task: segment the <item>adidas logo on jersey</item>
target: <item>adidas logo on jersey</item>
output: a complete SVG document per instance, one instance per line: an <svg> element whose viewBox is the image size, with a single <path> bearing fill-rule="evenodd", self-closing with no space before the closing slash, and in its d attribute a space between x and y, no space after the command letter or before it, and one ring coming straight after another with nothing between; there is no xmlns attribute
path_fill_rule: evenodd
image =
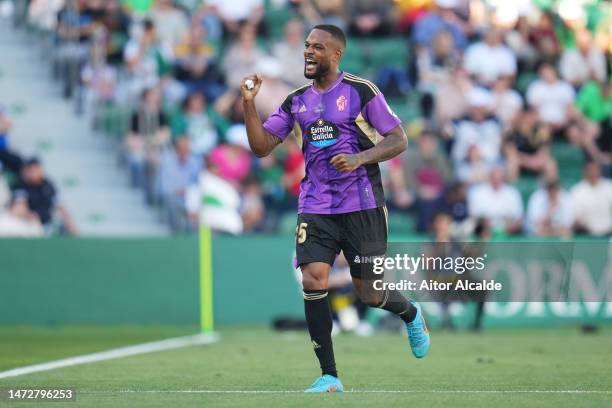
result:
<svg viewBox="0 0 612 408"><path fill-rule="evenodd" d="M298 112L298 113L302 113L307 111L307 110L306 106L302 104Z"/></svg>

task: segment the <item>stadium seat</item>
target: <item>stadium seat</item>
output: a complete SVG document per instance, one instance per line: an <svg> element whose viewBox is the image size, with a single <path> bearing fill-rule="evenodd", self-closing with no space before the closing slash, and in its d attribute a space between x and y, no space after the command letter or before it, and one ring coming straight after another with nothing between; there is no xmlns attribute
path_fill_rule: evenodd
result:
<svg viewBox="0 0 612 408"><path fill-rule="evenodd" d="M525 204L528 202L529 198L534 191L538 188L539 184L539 177L532 175L522 175L515 183L516 188L518 189Z"/></svg>
<svg viewBox="0 0 612 408"><path fill-rule="evenodd" d="M410 99L400 98L389 98L388 101L389 105L396 114L403 122L405 124L414 120L419 117L419 109Z"/></svg>
<svg viewBox="0 0 612 408"><path fill-rule="evenodd" d="M265 21L269 35L272 40L277 40L283 37L283 31L286 23L291 19L295 18L295 14L291 8L284 4L280 5L274 5L272 0L266 0L264 5L265 13L264 15Z"/></svg>
<svg viewBox="0 0 612 408"><path fill-rule="evenodd" d="M365 62L364 58L363 51L358 43L351 40L349 40L348 45L345 51L341 64L341 68L345 71L358 74L363 72L365 68Z"/></svg>
<svg viewBox="0 0 612 408"><path fill-rule="evenodd" d="M408 58L408 51L407 42L402 38L389 38L387 39L373 39L361 41L361 46L365 53L365 57L368 65L368 69L375 73L379 71L382 67L389 66L405 70Z"/></svg>
<svg viewBox="0 0 612 408"><path fill-rule="evenodd" d="M579 181L582 176L582 171L585 161L585 157L583 151L578 147L563 141L553 142L551 149L551 154L558 161L559 177L564 187L568 188Z"/></svg>

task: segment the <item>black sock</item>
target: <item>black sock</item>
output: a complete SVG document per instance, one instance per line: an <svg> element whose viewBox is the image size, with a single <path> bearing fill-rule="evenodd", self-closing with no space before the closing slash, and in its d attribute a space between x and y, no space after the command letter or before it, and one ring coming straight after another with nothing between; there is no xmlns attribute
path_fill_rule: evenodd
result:
<svg viewBox="0 0 612 408"><path fill-rule="evenodd" d="M320 363L323 375L328 374L337 377L337 373L333 350L331 335L332 327L332 319L331 310L326 290L309 290L305 289L304 294L305 314L309 332L314 350Z"/></svg>
<svg viewBox="0 0 612 408"><path fill-rule="evenodd" d="M418 310L397 290L386 290L383 294L383 299L380 305L376 307L386 310L399 316L404 322L409 323L415 319Z"/></svg>

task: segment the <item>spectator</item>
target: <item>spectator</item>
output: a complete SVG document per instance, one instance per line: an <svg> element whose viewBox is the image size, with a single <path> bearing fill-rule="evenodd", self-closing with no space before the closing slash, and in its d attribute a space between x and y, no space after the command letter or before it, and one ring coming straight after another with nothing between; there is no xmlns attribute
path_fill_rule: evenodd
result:
<svg viewBox="0 0 612 408"><path fill-rule="evenodd" d="M561 51L561 45L555 31L553 13L545 12L541 14L535 29L531 30L530 39L531 44L535 47L536 53L538 57L538 63L547 63L552 64L557 61Z"/></svg>
<svg viewBox="0 0 612 408"><path fill-rule="evenodd" d="M506 129L510 128L521 111L523 106L523 100L520 94L515 90L511 88L511 78L507 76L502 76L497 79L494 84L492 90L493 105L492 106L492 112L496 117L500 119Z"/></svg>
<svg viewBox="0 0 612 408"><path fill-rule="evenodd" d="M124 56L129 77L128 82L129 96L132 97L139 95L145 90L157 86L160 82L160 78L170 73L171 69L169 62L169 52L165 50L159 45L156 31L154 23L150 20L144 20L142 31L140 35L131 39L127 44L124 51Z"/></svg>
<svg viewBox="0 0 612 408"><path fill-rule="evenodd" d="M189 138L180 136L174 141L174 150L168 150L163 154L159 168L159 184L162 207L164 211L167 221L174 233L191 231L191 227L187 213L185 200L188 187L197 183L199 174L202 168L202 164L200 158L191 154Z"/></svg>
<svg viewBox="0 0 612 408"><path fill-rule="evenodd" d="M584 178L571 189L571 199L575 222L574 227L576 232L580 233L600 236L612 233L612 181L608 180L602 178L599 166L593 162L588 162L584 169Z"/></svg>
<svg viewBox="0 0 612 408"><path fill-rule="evenodd" d="M505 76L513 77L516 73L516 57L510 48L503 44L501 32L497 29L491 27L484 35L484 41L479 42L471 45L467 48L464 57L464 65L466 70L475 80L479 84L485 86L492 86L499 77Z"/></svg>
<svg viewBox="0 0 612 408"><path fill-rule="evenodd" d="M417 88L422 93L421 104L421 111L426 118L431 119L435 110L435 98L441 85L451 81L452 77L460 63L460 55L454 48L453 37L448 31L441 31L435 35L431 49L425 49L419 53L417 61L418 81Z"/></svg>
<svg viewBox="0 0 612 408"><path fill-rule="evenodd" d="M138 110L132 114L131 119L130 130L126 139L126 147L131 183L133 187L144 187L146 200L150 204L155 203L154 182L161 152L170 140L170 134L167 117L162 111L160 95L158 89L149 89L143 92Z"/></svg>
<svg viewBox="0 0 612 408"><path fill-rule="evenodd" d="M466 160L458 165L456 173L458 180L469 186L484 182L488 179L490 171L494 165L485 160L480 153L478 146L479 145L473 144L469 147Z"/></svg>
<svg viewBox="0 0 612 408"><path fill-rule="evenodd" d="M59 42L56 57L57 68L59 72L63 85L63 94L65 98L71 98L78 81L82 63L87 59L88 53L88 45L94 25L93 16L90 10L87 9L85 1L79 0L67 0L65 6L58 12L57 38Z"/></svg>
<svg viewBox="0 0 612 408"><path fill-rule="evenodd" d="M210 152L220 141L220 131L225 131L228 125L227 120L219 115L212 107L209 107L205 97L200 93L195 93L188 96L184 102L182 111L173 117L171 125L173 135L185 135L189 138L191 150L194 155L202 157Z"/></svg>
<svg viewBox="0 0 612 408"><path fill-rule="evenodd" d="M467 72L463 68L459 67L450 73L451 75L437 85L434 101L434 123L440 124L444 124L460 118L464 116L468 110L469 106L468 96L473 87L472 83Z"/></svg>
<svg viewBox="0 0 612 408"><path fill-rule="evenodd" d="M240 98L239 90L235 89L236 90L230 90L215 101L215 110L221 115L229 121L232 126L237 125L244 127L244 109L241 97Z"/></svg>
<svg viewBox="0 0 612 408"><path fill-rule="evenodd" d="M454 46L459 50L464 50L467 44L465 32L464 24L456 14L455 9L459 5L459 0L435 0L433 8L416 22L413 29L413 38L417 47L417 54L423 50L431 48L434 39L439 32L446 31L452 34Z"/></svg>
<svg viewBox="0 0 612 408"><path fill-rule="evenodd" d="M256 102L257 109L262 118L266 118L277 110L281 105L291 90L281 79L282 71L282 66L281 62L271 57L265 57L258 61L255 69L262 77L263 81Z"/></svg>
<svg viewBox="0 0 612 408"><path fill-rule="evenodd" d="M607 68L605 56L593 41L591 34L587 29L580 29L575 34L575 39L576 43L575 47L567 49L563 52L559 65L561 76L564 80L570 83L576 88L578 88L587 81L592 79L603 83L607 77Z"/></svg>
<svg viewBox="0 0 612 408"><path fill-rule="evenodd" d="M173 0L156 0L150 11L150 15L155 27L159 38L160 44L163 49L173 49L183 38L186 34L189 26L189 22L183 10L175 6Z"/></svg>
<svg viewBox="0 0 612 408"><path fill-rule="evenodd" d="M243 222L244 232L254 232L258 230L264 219L265 214L261 188L260 184L255 177L251 177L246 180L241 196L241 201L240 212Z"/></svg>
<svg viewBox="0 0 612 408"><path fill-rule="evenodd" d="M575 97L575 93L571 85L564 81L559 79L555 68L550 64L544 62L539 69L539 78L528 86L526 99L529 105L535 109L541 122L551 128L553 136L566 136L570 142L577 144L581 143L580 127L577 122L571 121L575 117L573 107Z"/></svg>
<svg viewBox="0 0 612 408"><path fill-rule="evenodd" d="M276 150L271 154L262 158L257 159L257 163L256 174L259 181L263 200L267 210L265 214L266 217L263 228L268 231L276 231L278 227L278 223L284 211L290 211L296 208L300 188L299 183L301 179L297 182L297 191L287 187L292 181L293 171L292 173L287 164L283 163L284 147L289 143L295 144L294 138L289 136L280 148ZM298 152L292 155L296 159L298 154L303 157L301 150L298 146ZM290 161L289 156L284 161Z"/></svg>
<svg viewBox="0 0 612 408"><path fill-rule="evenodd" d="M30 211L28 207L28 201L26 195L21 192L17 192L13 196L8 207L5 212L0 212L0 237L13 237L28 238L41 237L45 234L37 214Z"/></svg>
<svg viewBox="0 0 612 408"><path fill-rule="evenodd" d="M439 203L438 202L439 211L445 212L451 215L453 221L452 226L453 234L458 237L466 237L470 235L473 229L472 223L469 217L469 211L467 198L466 185L460 182L456 182L448 187Z"/></svg>
<svg viewBox="0 0 612 408"><path fill-rule="evenodd" d="M187 195L187 210L194 226L201 222L208 226L215 231L227 232L233 234L241 234L243 230L242 218L240 212L240 196L236 186L227 181L219 175L219 169L213 160L207 160L206 164L207 168L201 172L198 183L190 188ZM203 200L204 196L208 200Z"/></svg>
<svg viewBox="0 0 612 408"><path fill-rule="evenodd" d="M216 170L216 175L229 182L238 189L241 187L243 182L247 177L251 169L251 156L244 146L236 144L222 144L213 149L208 157L208 161Z"/></svg>
<svg viewBox="0 0 612 408"><path fill-rule="evenodd" d="M608 82L587 81L581 88L576 101L576 106L585 117L587 119L596 123L600 123L612 117L612 84Z"/></svg>
<svg viewBox="0 0 612 408"><path fill-rule="evenodd" d="M388 36L395 31L395 22L393 18L393 0L346 0L345 5L347 12L349 24L348 31L349 35L360 37Z"/></svg>
<svg viewBox="0 0 612 408"><path fill-rule="evenodd" d="M38 28L44 31L51 32L55 31L57 28L58 21L57 17L59 12L65 5L65 0L31 0L29 5L28 14L28 18L29 24Z"/></svg>
<svg viewBox="0 0 612 408"><path fill-rule="evenodd" d="M283 165L284 165L284 174L282 179L283 185L290 198L291 208L293 208L297 206L301 182L305 174L305 166L304 157L300 146L302 141L297 141L294 137L285 139L284 146L287 152Z"/></svg>
<svg viewBox="0 0 612 408"><path fill-rule="evenodd" d="M223 82L223 75L219 70L212 46L206 42L206 37L205 32L202 26L198 24L192 24L184 41L179 44L175 49L175 63L174 74L176 78L186 89L186 94L191 94L195 92L200 92L204 94L208 100L213 101L223 93L225 89Z"/></svg>
<svg viewBox="0 0 612 408"><path fill-rule="evenodd" d="M272 53L277 60L282 62L283 71L281 77L286 83L295 88L299 87L305 83L305 79L303 74L304 66L303 58L304 26L299 20L291 20L285 26L284 33L284 37L282 41L277 43L273 46Z"/></svg>
<svg viewBox="0 0 612 408"><path fill-rule="evenodd" d="M265 30L265 26L263 26L263 17L264 15L263 0L242 0L238 1L216 0L208 0L206 6L212 7L216 14L220 19L227 35L226 37L239 35L242 30L242 25L248 25L258 29L262 34Z"/></svg>
<svg viewBox="0 0 612 408"><path fill-rule="evenodd" d="M555 128L559 128L564 126L570 121L570 110L575 98L575 93L570 84L558 78L557 72L551 64L545 63L539 67L539 78L535 81L531 83L527 90L527 101L538 113L539 118L542 122Z"/></svg>
<svg viewBox="0 0 612 408"><path fill-rule="evenodd" d="M399 157L399 166L392 167L392 178L395 202L400 208L410 205L413 200L417 207L418 218L417 223L417 231L424 232L428 230L435 213L434 203L438 201L444 192L446 186L452 179L452 173L447 157L439 150L436 135L429 132L423 132L418 140L417 149L409 149Z"/></svg>
<svg viewBox="0 0 612 408"><path fill-rule="evenodd" d="M265 57L265 54L257 47L256 43L255 30L253 26L246 24L242 26L239 33L237 42L231 45L224 58L223 63L223 68L226 75L226 81L228 86L233 89L239 89L243 78L252 73L253 68L258 61Z"/></svg>
<svg viewBox="0 0 612 408"><path fill-rule="evenodd" d="M587 139L584 143L584 147L591 159L602 165L604 171L604 175L608 177L612 176L612 84L608 83L598 83L594 81L590 81L583 85L578 95L577 103L577 107L587 119L598 125L599 131L596 139Z"/></svg>
<svg viewBox="0 0 612 408"><path fill-rule="evenodd" d="M289 0L297 10L298 13L305 22L308 27L312 27L318 24L330 24L335 25L346 31L347 29L347 20L345 4L345 0Z"/></svg>
<svg viewBox="0 0 612 408"><path fill-rule="evenodd" d="M525 170L529 173L533 173L538 174L543 173L549 178L556 178L557 170L557 164L550 152L551 136L549 129L545 126L538 122L537 114L533 109L527 108L520 115L509 133L508 140L508 150L507 148L509 167L518 174L519 170Z"/></svg>
<svg viewBox="0 0 612 408"><path fill-rule="evenodd" d="M461 256L461 247L452 233L453 218L450 214L440 211L435 214L431 222L432 243L426 247L425 251L428 257L439 257L443 259L455 258ZM444 329L455 330L451 317L449 308L455 293L444 291L433 291L432 295L439 305L441 318L440 327ZM426 265L423 270L426 274L428 280L432 280L440 282L453 282L458 276L453 272L440 266L431 265L433 266Z"/></svg>
<svg viewBox="0 0 612 408"><path fill-rule="evenodd" d="M22 168L21 177L11 188L13 194L23 194L27 199L29 209L35 213L46 230L52 230L54 227L53 223L56 212L62 224L61 230L71 235L78 235L78 230L67 209L58 202L56 189L53 183L45 177L42 167L38 159L32 158L25 162Z"/></svg>
<svg viewBox="0 0 612 408"><path fill-rule="evenodd" d="M519 191L512 185L505 183L504 169L498 166L490 172L489 181L476 186L468 192L468 204L471 219L484 218L489 222L495 233L508 235L520 233L522 228L523 208L523 204Z"/></svg>
<svg viewBox="0 0 612 408"><path fill-rule="evenodd" d="M8 170L14 173L19 173L22 165L22 158L17 154L9 149L8 137L13 125L12 121L6 112L6 108L0 105L0 169Z"/></svg>
<svg viewBox="0 0 612 408"><path fill-rule="evenodd" d="M561 188L558 182L555 180L547 182L544 188L540 188L533 193L529 199L527 209L527 214L525 226L528 232L532 235L543 237L550 237L569 238L571 235L573 220L570 195Z"/></svg>
<svg viewBox="0 0 612 408"><path fill-rule="evenodd" d="M130 19L121 5L119 0L107 0L103 23L106 30L106 47L107 59L110 64L116 67L123 62L123 50L129 40L129 35Z"/></svg>
<svg viewBox="0 0 612 408"><path fill-rule="evenodd" d="M90 49L90 59L81 72L81 80L83 87L85 101L88 109L95 115L102 110L103 107L109 105L114 102L117 88L118 77L116 69L106 62L106 54L105 43L101 41L96 41Z"/></svg>
<svg viewBox="0 0 612 408"><path fill-rule="evenodd" d="M11 196L10 190L8 184L2 171L2 165L0 162L0 208L3 208L8 205L10 200Z"/></svg>
<svg viewBox="0 0 612 408"><path fill-rule="evenodd" d="M530 39L532 31L528 18L525 16L520 16L516 22L514 29L507 31L505 35L505 41L516 56L517 60L517 71L521 73L532 71L536 64L538 56L535 48Z"/></svg>
<svg viewBox="0 0 612 408"><path fill-rule="evenodd" d="M468 102L470 107L468 116L461 119L456 120L453 127L453 137L454 139L451 152L451 156L456 167L467 159L469 148L473 145L478 145L481 156L487 163L496 164L501 160L502 130L501 124L497 118L491 116L490 111L493 102L490 92L480 88L475 88L468 93Z"/></svg>

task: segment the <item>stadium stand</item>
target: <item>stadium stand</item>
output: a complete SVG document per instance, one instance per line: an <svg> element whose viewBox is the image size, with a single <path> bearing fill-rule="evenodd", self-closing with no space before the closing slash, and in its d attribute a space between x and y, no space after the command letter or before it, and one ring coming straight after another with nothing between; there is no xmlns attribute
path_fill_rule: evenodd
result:
<svg viewBox="0 0 612 408"><path fill-rule="evenodd" d="M185 137L204 167L225 179L242 197L241 213L246 232L291 232L294 228L296 196L295 183L303 163L291 146L281 146L270 158L256 159L245 147L246 135L236 86L243 75L261 69L264 58L269 76L287 81L269 90L272 95L296 86L289 78L294 78L296 63L274 60L279 44L291 37L285 29L289 22L307 30L316 23L329 22L343 26L351 35L341 68L375 81L405 125L410 141L409 152L383 166L388 195L390 232L401 234L431 234L431 221L436 212L453 212L457 223L480 217L493 223L496 237L526 234L568 237L555 228L525 227L527 204L535 193L543 198L543 224L557 223L558 195L541 195L541 188L559 189L564 194L581 181L586 162L595 162L605 178L611 176L612 98L610 75L612 48L612 7L609 1L578 2L580 7L564 7L566 1L544 0L521 2L442 0L429 1L303 0L252 0L243 2L146 0L30 0L25 8L14 9L14 22L48 44L43 50L67 101L77 106L75 115L82 111L96 134L103 134L111 148L105 153L117 158L126 179L130 176L128 163L136 157L142 162L145 182L132 184L146 193L148 206L159 214L167 214L168 191L159 191L161 157L173 151L172 145ZM501 169L505 185L520 192L521 208L518 227L506 228L486 212L472 214L470 208L455 214L459 202L469 206L473 193ZM419 139L426 133L436 138L437 152L450 159L452 176L443 177L424 152L412 183L407 183L401 167L419 148ZM198 217L188 209L185 186L176 191L171 213L182 212L182 221L169 223L175 233L193 232ZM138 102L153 89L161 97L158 107ZM586 233L577 214L571 213L570 232ZM202 94L195 113L184 108L194 92ZM601 193L609 208L612 213L612 194ZM607 178L597 187L608 192ZM465 190L463 199L452 194Z"/></svg>

